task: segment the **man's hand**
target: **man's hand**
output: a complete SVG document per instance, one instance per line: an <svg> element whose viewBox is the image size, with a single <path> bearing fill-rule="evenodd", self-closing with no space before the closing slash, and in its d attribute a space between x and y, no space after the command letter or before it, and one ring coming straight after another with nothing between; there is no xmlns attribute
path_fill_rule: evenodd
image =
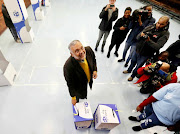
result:
<svg viewBox="0 0 180 134"><path fill-rule="evenodd" d="M137 106L136 110L138 111L136 112L141 111L144 109L142 108L138 106Z"/></svg>
<svg viewBox="0 0 180 134"><path fill-rule="evenodd" d="M121 25L120 30L125 30L127 28L123 26L122 27Z"/></svg>
<svg viewBox="0 0 180 134"><path fill-rule="evenodd" d="M145 71L149 70L149 67L150 65L146 66L144 69Z"/></svg>
<svg viewBox="0 0 180 134"><path fill-rule="evenodd" d="M97 77L97 71L93 71L93 78L96 79Z"/></svg>
<svg viewBox="0 0 180 134"><path fill-rule="evenodd" d="M155 86L158 88L162 87L161 86L161 83L159 81Z"/></svg>
<svg viewBox="0 0 180 134"><path fill-rule="evenodd" d="M142 24L141 15L139 15L138 21L140 26L142 26Z"/></svg>
<svg viewBox="0 0 180 134"><path fill-rule="evenodd" d="M105 9L106 12L110 7L110 4L108 4Z"/></svg>
<svg viewBox="0 0 180 134"><path fill-rule="evenodd" d="M150 41L150 38L149 35L146 41Z"/></svg>
<svg viewBox="0 0 180 134"><path fill-rule="evenodd" d="M74 106L77 102L76 97L72 97L72 103Z"/></svg>
<svg viewBox="0 0 180 134"><path fill-rule="evenodd" d="M145 36L145 35L142 31L141 33L141 37Z"/></svg>

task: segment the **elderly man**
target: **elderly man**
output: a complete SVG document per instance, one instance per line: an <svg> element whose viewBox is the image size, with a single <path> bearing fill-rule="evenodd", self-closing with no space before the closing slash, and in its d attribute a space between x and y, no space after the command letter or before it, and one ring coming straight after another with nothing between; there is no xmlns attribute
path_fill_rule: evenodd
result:
<svg viewBox="0 0 180 134"><path fill-rule="evenodd" d="M128 70L122 72L125 73L131 73L132 70L133 70L131 77L128 78L128 81L132 81L133 79L137 74L137 69L143 65L148 58L154 55L154 53L158 53L160 48L162 48L169 38L169 34L170 34L168 30L169 28L169 17L165 16L162 16L158 21L156 24L146 27L137 37L136 51L133 55L131 60L131 64L128 69ZM137 67L134 70L133 69L135 66Z"/></svg>
<svg viewBox="0 0 180 134"><path fill-rule="evenodd" d="M151 96L147 99L142 102L136 109L137 111L141 111L144 109L143 113L136 117L132 116L129 117L129 120L134 121L136 121L141 122L139 121L144 120L146 121L140 124L142 125L132 127L133 130L136 131L140 131L140 130L149 128L155 126L167 126L170 131L174 129L176 132L175 128L177 124L180 120L180 94L180 83L174 83L167 85L162 88L156 92ZM174 128L171 127L173 126ZM145 106L145 110L144 108Z"/></svg>
<svg viewBox="0 0 180 134"><path fill-rule="evenodd" d="M94 53L90 47L89 46L84 48L80 41L79 40L75 40L71 42L69 46L70 53L71 55L66 62L63 69L64 69L64 76L68 86L70 95L72 98L72 104L75 105L78 101L79 103L79 99L83 99L87 98L87 84L88 82L91 89L92 87L93 82L92 78L96 79L97 77L97 72L96 59Z"/></svg>

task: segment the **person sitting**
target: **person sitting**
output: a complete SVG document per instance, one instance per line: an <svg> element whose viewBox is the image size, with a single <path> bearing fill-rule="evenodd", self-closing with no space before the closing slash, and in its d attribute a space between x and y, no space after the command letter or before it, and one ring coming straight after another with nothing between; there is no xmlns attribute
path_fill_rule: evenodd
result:
<svg viewBox="0 0 180 134"><path fill-rule="evenodd" d="M138 111L143 111L140 115L136 117L132 116L129 117L129 120L134 121L141 122L139 121L144 120L146 121L137 126L132 127L133 130L136 131L141 131L139 130L150 128L154 126L167 126L169 127L175 125L180 119L180 94L180 83L173 83L165 86L161 89L156 92L151 96L147 99L142 102L136 109ZM145 106L145 110L144 108Z"/></svg>
<svg viewBox="0 0 180 134"><path fill-rule="evenodd" d="M173 64L176 66L180 66L180 34L179 36L179 40L178 40L169 46L166 50L167 51L168 51L170 55L169 58L169 59L172 63Z"/></svg>
<svg viewBox="0 0 180 134"><path fill-rule="evenodd" d="M142 86L140 90L141 93L145 94L149 93L151 94L158 90L164 86L170 83L175 83L177 82L177 78L176 71L177 68L172 65L169 64L165 62L162 63L162 65L158 65L160 64L157 62L150 65L145 66L147 67L142 67L137 70L138 74L142 75L136 83L136 84L142 82Z"/></svg>

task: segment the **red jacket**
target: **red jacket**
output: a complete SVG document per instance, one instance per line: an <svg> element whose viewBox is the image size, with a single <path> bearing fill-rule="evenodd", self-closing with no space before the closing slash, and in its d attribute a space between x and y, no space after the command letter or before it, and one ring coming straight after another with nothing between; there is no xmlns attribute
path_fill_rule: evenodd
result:
<svg viewBox="0 0 180 134"><path fill-rule="evenodd" d="M137 71L138 74L142 75L139 79L135 84L148 80L150 77L150 75L144 74L144 68L147 66L150 66L148 65L147 65L144 67L140 67ZM163 86L162 84L160 88L157 88L157 90L170 83L176 83L178 78L177 77L176 72L174 72L168 75L171 75L171 78L166 81L165 82L164 84L163 82Z"/></svg>

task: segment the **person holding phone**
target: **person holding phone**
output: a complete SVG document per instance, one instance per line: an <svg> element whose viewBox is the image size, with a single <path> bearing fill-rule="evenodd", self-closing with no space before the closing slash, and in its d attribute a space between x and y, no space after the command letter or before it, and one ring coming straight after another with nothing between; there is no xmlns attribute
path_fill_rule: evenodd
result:
<svg viewBox="0 0 180 134"><path fill-rule="evenodd" d="M102 42L101 52L104 52L104 48L106 41L107 38L109 34L111 29L112 29L112 22L116 20L118 17L118 8L116 8L115 4L116 0L109 0L109 4L106 5L102 10L99 16L100 20L101 18L102 20L99 26L99 36L95 47L95 51L97 51L99 44L104 34L103 44Z"/></svg>
<svg viewBox="0 0 180 134"><path fill-rule="evenodd" d="M132 10L131 7L127 7L124 12L124 16L123 17L118 19L115 24L113 28L114 30L113 35L112 33L111 43L109 47L108 54L107 53L107 58L111 57L110 56L110 53L114 46L116 46L115 53L114 53L117 58L118 56L118 50L120 46L120 45L124 40L125 39L128 32L129 31L128 26L130 22L131 18L131 16L130 15Z"/></svg>

